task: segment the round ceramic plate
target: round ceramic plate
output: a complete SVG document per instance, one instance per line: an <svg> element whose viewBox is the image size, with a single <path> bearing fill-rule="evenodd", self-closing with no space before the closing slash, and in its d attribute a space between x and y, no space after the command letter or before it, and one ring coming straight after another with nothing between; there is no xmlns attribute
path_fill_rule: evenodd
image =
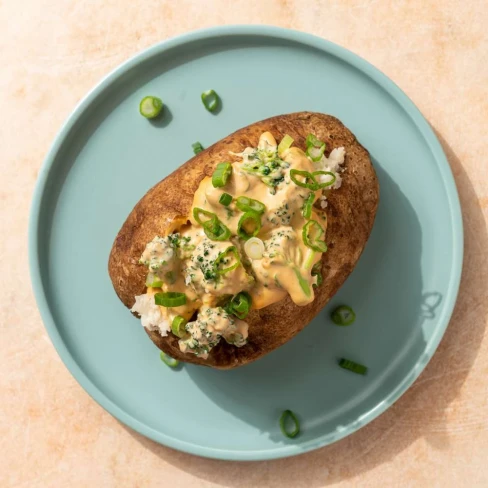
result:
<svg viewBox="0 0 488 488"><path fill-rule="evenodd" d="M117 418L140 433L170 447L204 456L237 460L268 459L297 454L323 446L354 432L384 411L413 383L433 354L447 326L457 294L463 255L462 227L458 197L448 163L429 125L402 91L371 65L343 48L307 34L263 26L220 27L188 34L152 47L117 68L82 101L60 131L40 173L32 209L30 227L30 263L34 287L42 317L56 349L73 375L94 399ZM108 255L117 232L137 201L154 185L193 155L191 144L198 140L206 147L239 128L274 115L306 110L331 114L343 121L369 150L380 181L381 200L372 235L355 270L331 302L306 329L286 345L254 363L234 371L221 371L187 365L176 371L165 366L140 324L116 298L107 271ZM162 119L151 122L138 115L138 102L147 94L159 95L167 105ZM292 441L282 436L277 420L284 409L291 409L300 417L302 433ZM329 318L330 309L342 303L351 304L358 316L352 327L336 327ZM203 108L199 94L212 87L224 101L220 112L212 115ZM366 377L338 368L337 359L345 356L369 367Z"/></svg>

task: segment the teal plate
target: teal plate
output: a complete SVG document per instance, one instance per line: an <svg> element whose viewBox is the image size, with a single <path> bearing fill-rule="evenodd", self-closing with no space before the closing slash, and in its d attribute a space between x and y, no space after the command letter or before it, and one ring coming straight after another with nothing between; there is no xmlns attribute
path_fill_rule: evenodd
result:
<svg viewBox="0 0 488 488"><path fill-rule="evenodd" d="M458 291L463 253L463 233L458 197L449 165L431 128L406 95L374 67L341 47L307 34L264 26L218 27L188 34L151 47L114 70L81 102L60 131L41 170L32 207L30 226L30 263L34 289L43 320L56 349L72 374L93 398L119 420L153 440L180 450L208 457L239 460L268 459L299 454L336 441L360 428L383 412L413 383L433 354L448 324ZM192 156L191 144L199 140L205 147L243 126L274 115L306 110L328 113L340 118L369 150L380 180L381 201L372 235L354 272L320 315L294 340L253 364L228 372L186 365L176 372L166 367L140 325L116 298L106 269L109 252L115 236L131 209L149 188ZM138 114L138 102L147 94L159 95L167 105L163 119L151 123ZM277 421L283 409L294 410L301 420L302 433L292 441L283 437ZM341 303L353 305L358 321L351 327L337 327L329 320L330 309ZM204 110L199 95L211 87L223 97L222 109L216 116ZM336 366L342 356L369 366L368 374L361 377Z"/></svg>

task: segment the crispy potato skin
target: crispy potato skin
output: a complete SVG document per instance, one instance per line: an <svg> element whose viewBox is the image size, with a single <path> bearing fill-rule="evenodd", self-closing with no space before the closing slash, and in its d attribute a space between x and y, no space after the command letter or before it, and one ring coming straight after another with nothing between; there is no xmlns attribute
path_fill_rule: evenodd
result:
<svg viewBox="0 0 488 488"><path fill-rule="evenodd" d="M228 369L244 365L261 357L287 342L306 326L338 290L356 265L372 229L379 200L379 188L377 178L367 150L361 146L352 133L335 117L319 113L299 112L270 118L245 127L226 137L191 159L151 189L137 204L124 223L115 240L109 257L108 270L115 290L121 301L129 308L135 303L135 296L145 292L146 268L137 263L146 245L156 235L164 235L174 217L188 215L193 200L193 196L203 178L212 174L215 164L229 159L229 151L238 152L249 146L256 147L261 133L269 130L278 141L287 133L292 137L295 145L304 149L307 134L312 133L327 143L327 153L334 148L344 146L346 151L345 170L341 189L329 192L327 211L328 223L326 239L328 250L322 257L323 284L316 291L316 297L313 303L303 307L296 306L289 297L280 302L260 310L251 312L246 320L249 324L249 340L246 346L237 348L222 341L211 352L207 360L179 352L178 339L171 334L163 338L156 332L146 331L156 346L178 360L223 369Z"/></svg>

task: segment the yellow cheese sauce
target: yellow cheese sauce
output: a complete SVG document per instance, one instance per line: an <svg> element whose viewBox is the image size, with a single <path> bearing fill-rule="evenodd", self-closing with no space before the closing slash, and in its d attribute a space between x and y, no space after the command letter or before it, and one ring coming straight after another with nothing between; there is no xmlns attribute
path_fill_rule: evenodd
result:
<svg viewBox="0 0 488 488"><path fill-rule="evenodd" d="M189 218L175 220L167 236L157 237L147 245L140 262L149 268L147 295L152 295L159 292L177 292L186 294L186 304L178 307L161 307L155 312L152 327L158 327L163 335L169 332L173 319L179 315L190 321L198 310L198 316L186 326L187 336L180 340L180 350L205 357L221 338L238 347L244 345L247 337L247 324L223 309L233 296L243 291L249 293L252 300L251 308L260 309L282 300L288 295L299 307L313 302L316 277L312 275L312 268L321 258L322 252L312 250L303 240L303 228L310 219L317 221L324 232L317 238L324 241L327 222L325 212L313 206L312 217L304 218L303 211L305 201L313 196L315 202L322 194L322 190L313 191L298 185L290 178L290 171L294 169L311 173L317 170L315 165L300 148L292 147L285 150L278 157L276 141L271 133L266 132L261 135L258 148L245 148L241 154L228 154L233 171L224 186L215 188L210 177L203 178L195 194ZM236 205L237 198L242 196L256 200L264 205L265 209L261 216L261 227L256 237L263 242L258 245L265 250L256 255L248 256L245 249L245 240L238 235L238 225L243 213ZM231 231L226 241L213 240L194 217L194 208L201 209L214 215ZM232 196L232 201L227 207L220 202L223 192Z"/></svg>

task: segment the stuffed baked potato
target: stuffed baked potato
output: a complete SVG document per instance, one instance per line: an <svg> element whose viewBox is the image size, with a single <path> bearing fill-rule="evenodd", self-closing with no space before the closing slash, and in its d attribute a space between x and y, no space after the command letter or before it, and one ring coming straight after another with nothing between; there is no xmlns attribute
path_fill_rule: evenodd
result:
<svg viewBox="0 0 488 488"><path fill-rule="evenodd" d="M378 181L368 153L345 126L334 117L318 113L302 112L269 118L241 129L198 154L152 188L137 204L118 233L109 257L109 273L116 292L122 302L141 319L147 334L160 349L178 360L224 369L234 368L251 362L282 345L303 329L336 292L354 268L371 232L379 199Z"/></svg>

